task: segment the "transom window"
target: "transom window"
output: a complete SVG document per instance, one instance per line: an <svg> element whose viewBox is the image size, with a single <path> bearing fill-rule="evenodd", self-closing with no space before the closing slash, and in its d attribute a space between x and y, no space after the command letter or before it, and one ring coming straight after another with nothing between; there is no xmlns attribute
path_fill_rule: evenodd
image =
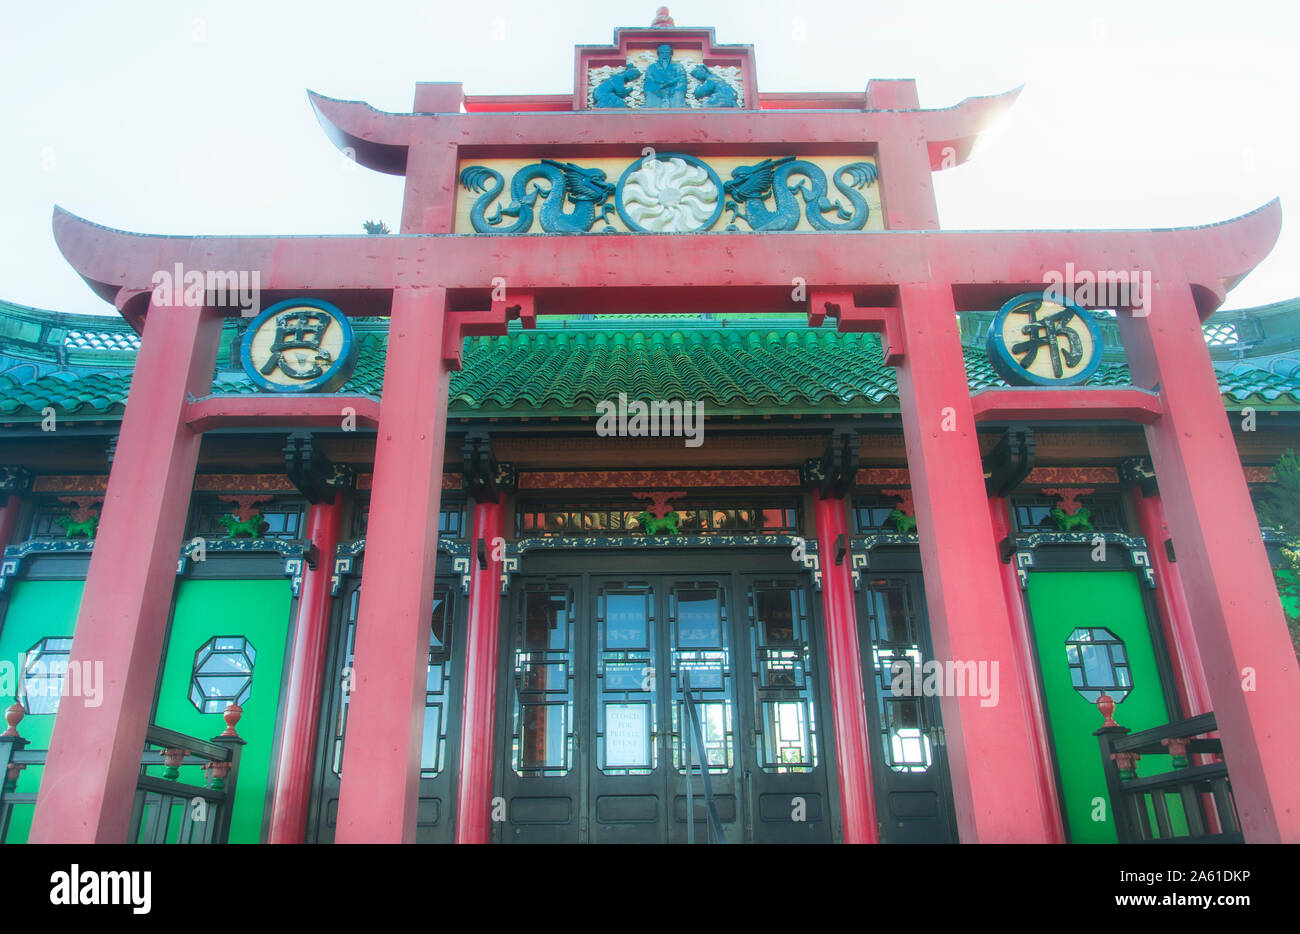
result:
<svg viewBox="0 0 1300 934"><path fill-rule="evenodd" d="M464 538L464 502L457 498L449 500L445 495L440 507L438 532L439 536L451 539ZM367 497L360 501L354 513L353 526L353 537L357 539L364 538L367 534L370 510L370 499Z"/></svg>
<svg viewBox="0 0 1300 934"><path fill-rule="evenodd" d="M57 713L68 668L72 637L44 637L25 654L23 677L19 697L28 714L53 714Z"/></svg>
<svg viewBox="0 0 1300 934"><path fill-rule="evenodd" d="M196 499L192 509L189 535L193 537L200 536L205 538L250 537L289 540L299 540L302 536L302 520L305 504L302 500L282 499L260 503L251 508L262 515L256 535L249 534L250 530L232 529L231 523L223 517L233 517L242 511L237 504L213 498ZM251 522L251 515L239 514L238 519Z"/></svg>
<svg viewBox="0 0 1300 934"><path fill-rule="evenodd" d="M1056 517L1052 516L1052 509L1062 507L1061 500L1049 495L1013 496L1013 509L1017 530L1022 532L1051 531L1063 531ZM1088 523L1093 531L1125 531L1123 514L1118 495L1112 493L1082 496L1078 498L1078 505L1088 510Z"/></svg>
<svg viewBox="0 0 1300 934"><path fill-rule="evenodd" d="M1118 703L1125 699L1133 687L1129 664L1124 643L1106 628L1078 628L1072 632L1066 642L1066 654L1073 686L1083 698L1095 704L1104 691Z"/></svg>
<svg viewBox="0 0 1300 934"><path fill-rule="evenodd" d="M251 693L256 650L248 640L241 636L213 637L196 652L190 691L190 700L201 713L221 713L231 704L244 705Z"/></svg>
<svg viewBox="0 0 1300 934"><path fill-rule="evenodd" d="M860 534L869 534L877 532L895 532L896 528L889 518L900 505L899 499L891 496L880 494L862 493L864 494L854 494L851 501L855 533Z"/></svg>
<svg viewBox="0 0 1300 934"><path fill-rule="evenodd" d="M605 504L575 504L532 502L520 502L517 514L519 536L560 536L644 534L642 514L647 511L646 505L627 505L627 500ZM680 534L794 534L800 530L799 505L793 500L738 503L734 501L699 502L688 499L671 505L677 514L677 528Z"/></svg>
<svg viewBox="0 0 1300 934"><path fill-rule="evenodd" d="M27 539L35 540L81 538L92 538L98 523L98 509L92 510L90 524L78 523L74 517L78 514L77 503L61 502L58 497L36 497Z"/></svg>

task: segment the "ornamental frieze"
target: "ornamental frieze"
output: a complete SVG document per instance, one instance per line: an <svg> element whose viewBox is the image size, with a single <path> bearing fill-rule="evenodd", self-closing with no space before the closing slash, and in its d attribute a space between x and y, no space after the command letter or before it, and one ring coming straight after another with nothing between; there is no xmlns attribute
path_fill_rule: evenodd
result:
<svg viewBox="0 0 1300 934"><path fill-rule="evenodd" d="M698 156L648 147L638 158L566 158L465 160L460 163L455 232L464 234L659 233L838 231L884 230L875 157L849 154L802 157L790 153L767 156Z"/></svg>
<svg viewBox="0 0 1300 934"><path fill-rule="evenodd" d="M740 64L707 66L699 54L675 50L671 44L665 42L654 49L644 49L628 55L621 65L605 64L587 68L587 107L592 108L635 109L689 108L739 108L745 97L743 70Z"/></svg>

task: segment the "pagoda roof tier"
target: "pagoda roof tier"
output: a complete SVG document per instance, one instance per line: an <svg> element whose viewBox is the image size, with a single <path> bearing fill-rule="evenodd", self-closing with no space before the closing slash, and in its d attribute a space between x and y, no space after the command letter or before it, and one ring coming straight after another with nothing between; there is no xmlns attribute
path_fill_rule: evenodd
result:
<svg viewBox="0 0 1300 934"><path fill-rule="evenodd" d="M900 411L895 370L885 363L879 335L835 332L830 325L812 329L802 321L776 318L719 320L617 318L610 320L548 320L527 331L513 324L506 335L469 337L464 342L462 369L450 375L449 410L457 418L590 417L597 403L623 392L633 399L689 398L706 402L711 415L889 414ZM78 347L89 334L97 346L82 352L77 366L30 363L54 356L43 350L0 361L0 420L12 423L40 421L47 407L74 421L117 420L124 412L135 351L116 349L133 335L120 320L46 313L69 329L54 335L64 346ZM1300 370L1274 372L1243 349L1241 360L1225 357L1215 369L1226 407L1248 404L1269 411L1300 412ZM386 319L356 319L359 355L356 370L337 396L382 398L388 334ZM972 314L970 327L963 321L963 358L971 393L1007 388L982 348L982 333L991 314ZM228 353L237 335L235 319L226 321L211 396L256 398L259 391ZM1132 382L1120 354L1091 377L1091 387L1124 388ZM12 312L0 304L0 334L6 330ZM1231 312L1235 322L1255 322L1251 311ZM1207 340L1217 339L1211 332L1220 325L1206 325ZM1285 304L1300 309L1300 299Z"/></svg>

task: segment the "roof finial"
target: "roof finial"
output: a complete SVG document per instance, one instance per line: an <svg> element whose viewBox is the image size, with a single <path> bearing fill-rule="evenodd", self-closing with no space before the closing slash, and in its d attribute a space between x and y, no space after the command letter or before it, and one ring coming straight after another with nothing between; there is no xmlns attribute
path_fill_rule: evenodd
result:
<svg viewBox="0 0 1300 934"><path fill-rule="evenodd" d="M669 9L665 6L662 6L657 9L655 17L651 24L651 27L674 27L675 23L669 13Z"/></svg>

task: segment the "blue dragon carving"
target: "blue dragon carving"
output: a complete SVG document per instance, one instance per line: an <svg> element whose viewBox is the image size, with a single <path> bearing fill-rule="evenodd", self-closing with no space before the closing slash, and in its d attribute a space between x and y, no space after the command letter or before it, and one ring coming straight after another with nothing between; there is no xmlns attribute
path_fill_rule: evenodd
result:
<svg viewBox="0 0 1300 934"><path fill-rule="evenodd" d="M827 178L822 169L810 162L789 156L776 159L766 159L755 165L737 167L723 186L724 193L736 200L725 202L724 208L733 211L729 230L736 230L736 220L741 214L752 229L768 231L794 230L799 224L800 210L797 195L804 197L807 220L817 230L861 230L865 225L870 211L865 199L857 190L875 182L878 173L873 163L859 162L846 164L833 173L836 188L848 201L852 209L847 211L840 202L829 200ZM832 210L841 220L837 222L826 219L823 215ZM765 203L770 196L775 196L775 209L769 209ZM803 176L793 185L788 183L793 175Z"/></svg>
<svg viewBox="0 0 1300 934"><path fill-rule="evenodd" d="M483 192L471 209L471 223L477 233L519 234L527 232L533 225L535 203L541 198L542 204L538 213L543 231L550 233L580 233L588 231L598 217L603 220L616 211L613 203L605 203L616 187L607 182L605 172L599 169L587 169L573 164L544 159L537 163L524 166L513 175L510 187L511 203L486 216L486 210L503 191L504 177L494 169L479 165L466 167L460 174L460 182L469 192ZM566 199L573 204L573 211L565 211ZM512 224L502 224L505 217L516 218ZM614 229L607 222L606 231Z"/></svg>

